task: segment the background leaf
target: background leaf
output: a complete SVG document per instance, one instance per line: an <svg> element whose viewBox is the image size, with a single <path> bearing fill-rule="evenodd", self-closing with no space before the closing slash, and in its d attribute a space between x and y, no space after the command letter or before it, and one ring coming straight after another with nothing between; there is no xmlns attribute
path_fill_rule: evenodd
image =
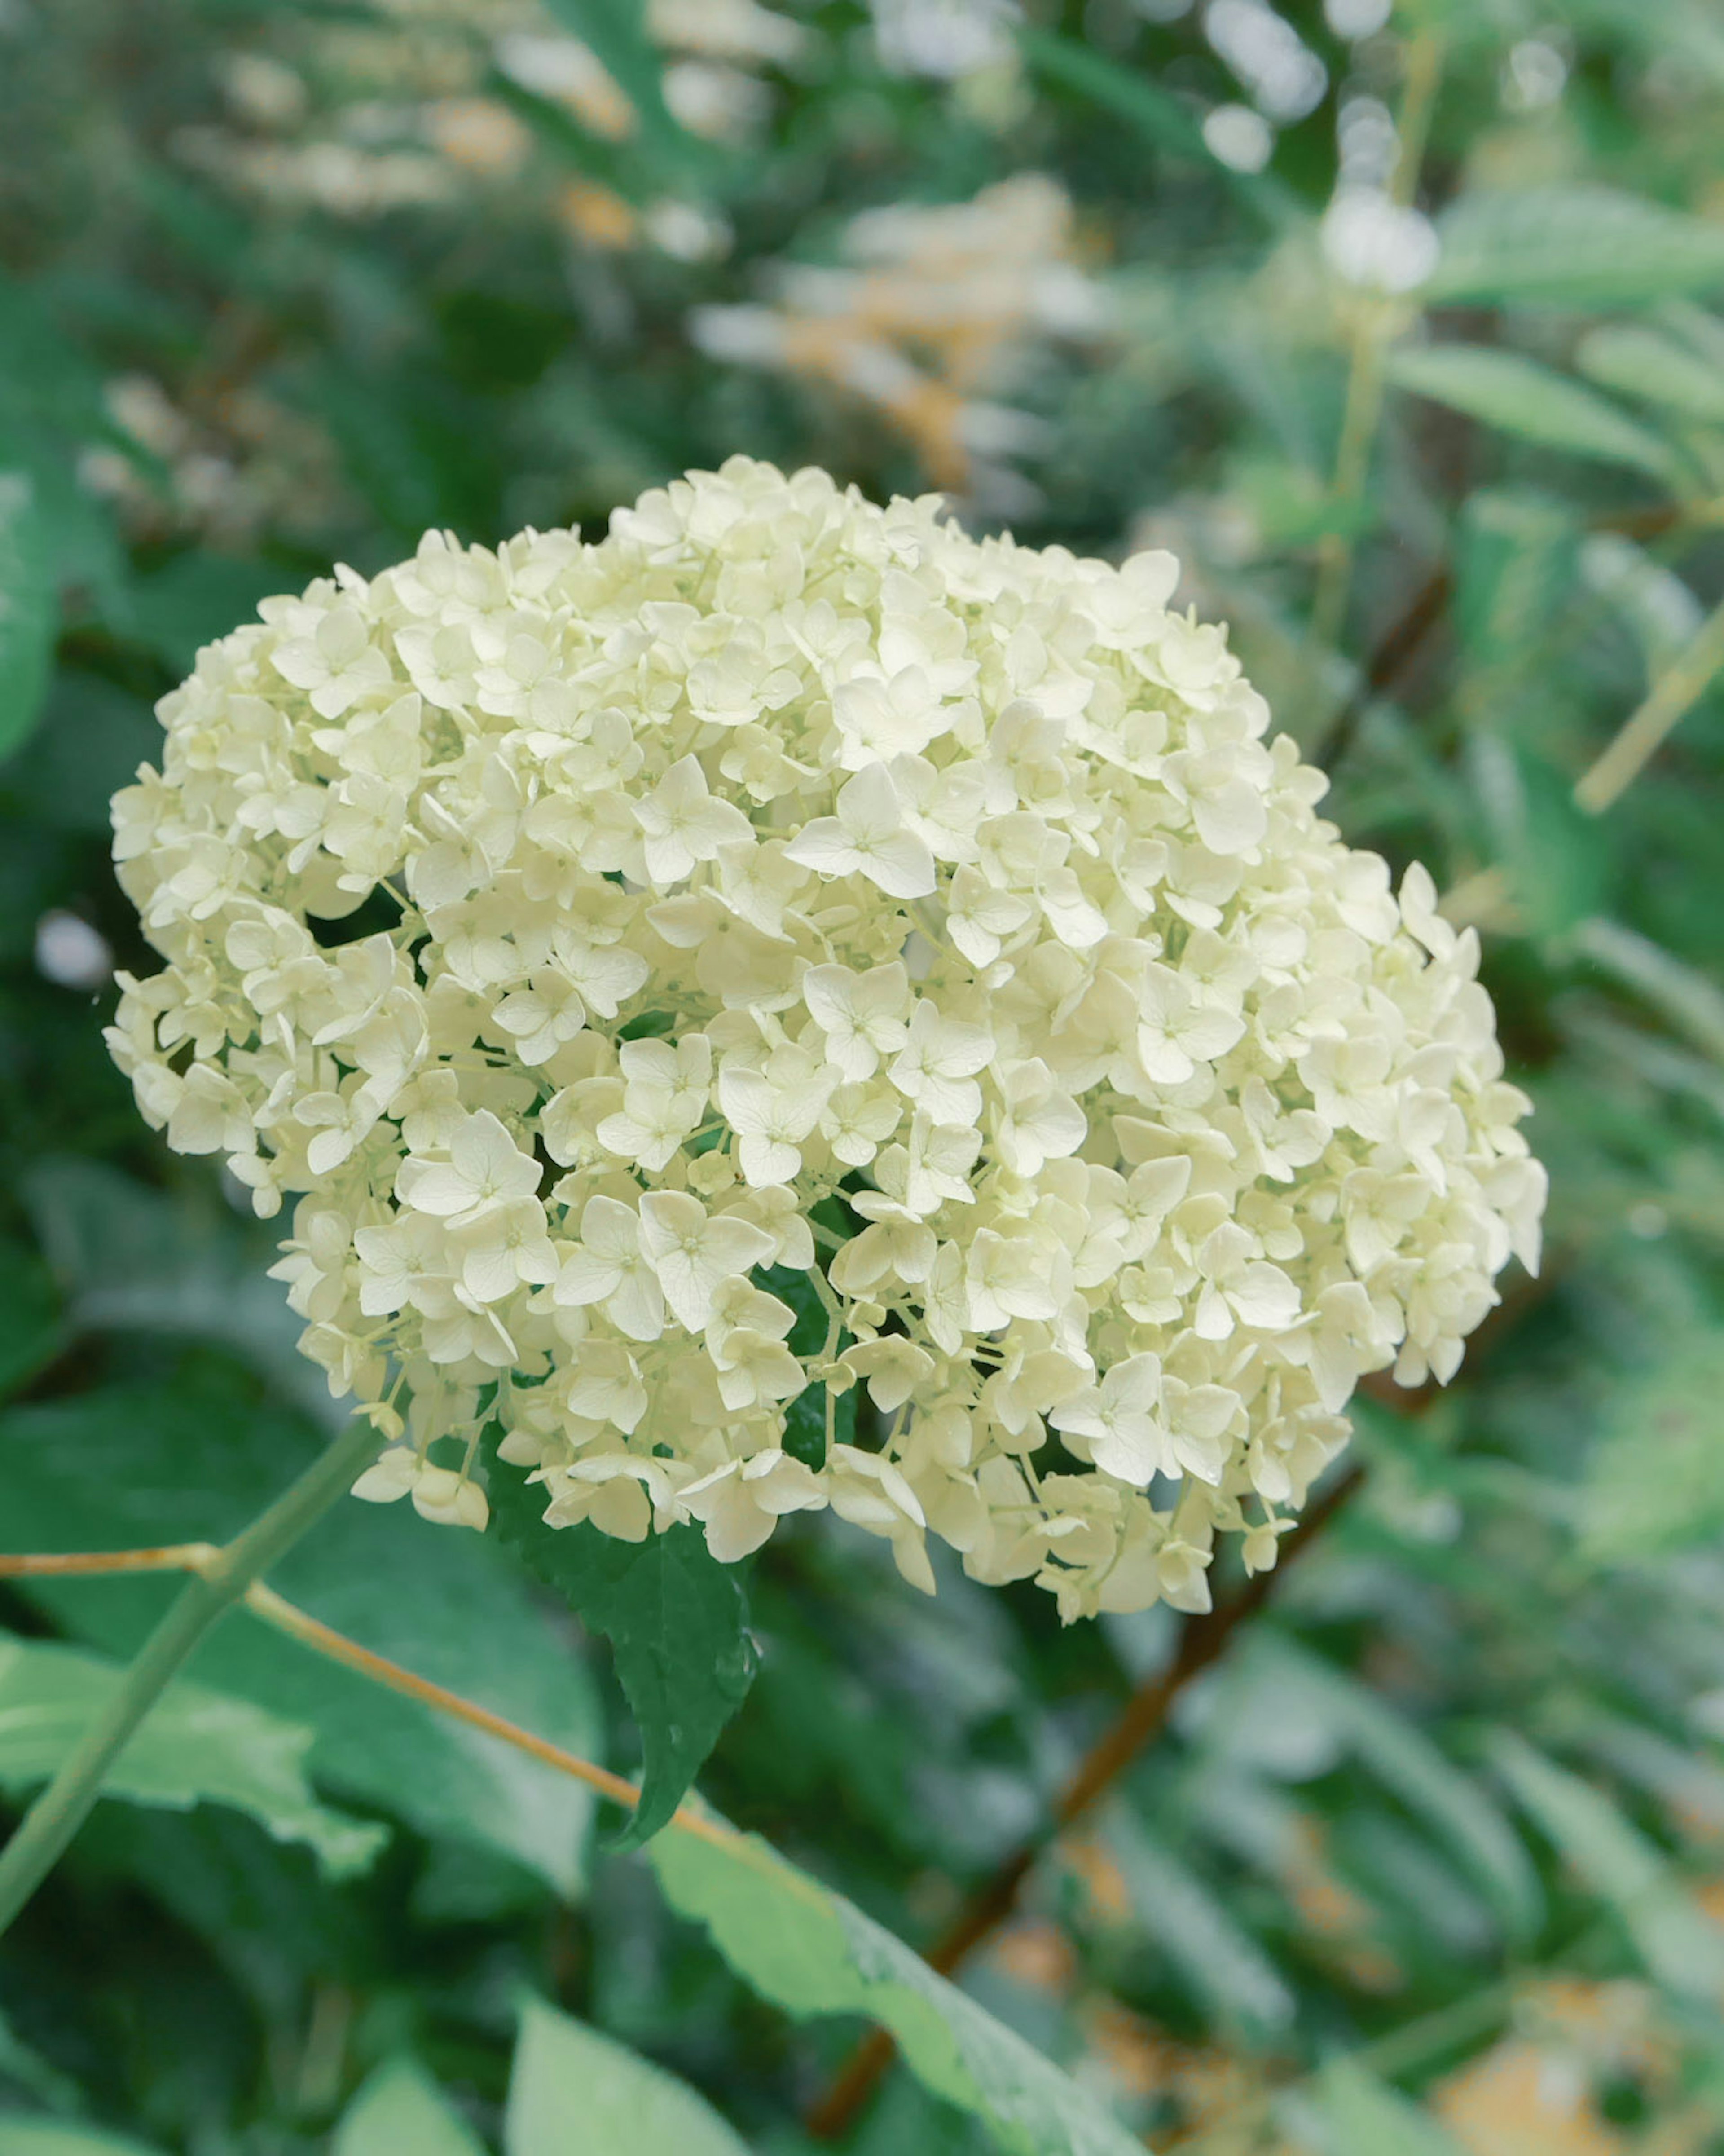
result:
<svg viewBox="0 0 1724 2156"><path fill-rule="evenodd" d="M1321 2078L1322 2107L1331 2156L1460 2156L1460 2145L1433 2120L1353 2061L1337 2060L1326 2067Z"/></svg>
<svg viewBox="0 0 1724 2156"><path fill-rule="evenodd" d="M74 2123L0 2114L0 2156L157 2156L157 2153L138 2141Z"/></svg>
<svg viewBox="0 0 1724 2156"><path fill-rule="evenodd" d="M256 1818L278 1839L303 1841L336 1874L368 1866L387 1835L386 1829L349 1818L316 1803L304 1774L313 1732L198 1685L175 1685L121 1753L104 1783L106 1794L141 1804L184 1809L206 1801L229 1805ZM48 1779L111 1697L123 1673L121 1667L56 1644L0 1637L0 1784L14 1790L30 1789Z"/></svg>
<svg viewBox="0 0 1724 2156"><path fill-rule="evenodd" d="M523 2003L518 2044L511 2077L505 2130L505 2156L747 2156L744 2144L711 2107L684 2083L591 2028L530 1998Z"/></svg>
<svg viewBox="0 0 1724 2156"><path fill-rule="evenodd" d="M390 2061L371 2076L342 2115L331 2142L331 2156L483 2156L483 2145L415 2061L404 2057Z"/></svg>
<svg viewBox="0 0 1724 2156"><path fill-rule="evenodd" d="M1475 191L1462 198L1441 219L1442 258L1425 293L1433 302L1595 307L1641 305L1677 295L1724 290L1724 233L1711 223L1638 197L1598 186L1570 183L1560 187Z"/></svg>
<svg viewBox="0 0 1724 2156"><path fill-rule="evenodd" d="M1512 1731L1494 1732L1491 1754L1516 1795L1590 1887L1614 1907L1652 1974L1673 1991L1698 2000L1715 2000L1724 1981L1724 1928L1697 1909L1655 1847L1601 1791L1548 1758Z"/></svg>
<svg viewBox="0 0 1724 2156"><path fill-rule="evenodd" d="M1634 467L1664 480L1670 475L1673 454L1659 438L1597 393L1523 355L1488 347L1451 344L1401 348L1391 357L1388 371L1393 382L1523 440L1580 456Z"/></svg>
<svg viewBox="0 0 1724 2156"><path fill-rule="evenodd" d="M0 760L14 752L33 729L47 690L57 626L57 612L50 567L47 529L38 505L35 481L24 471L0 470Z"/></svg>

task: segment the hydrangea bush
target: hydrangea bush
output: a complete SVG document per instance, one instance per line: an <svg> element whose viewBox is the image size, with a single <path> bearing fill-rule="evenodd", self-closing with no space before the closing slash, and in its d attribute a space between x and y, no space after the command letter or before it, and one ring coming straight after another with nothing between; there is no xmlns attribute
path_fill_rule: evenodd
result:
<svg viewBox="0 0 1724 2156"><path fill-rule="evenodd" d="M306 1351L391 1440L359 1492L482 1527L480 1433L543 1489L546 1518L632 1539L692 1518L724 1560L757 1548L785 1513L825 1507L890 1541L905 1576L931 1589L930 1532L985 1582L1038 1578L1065 1614L1203 1604L1218 1532L1262 1568L1314 1477L1347 1440L1346 1404L1363 1373L1448 1379L1511 1252L1535 1265L1545 1180L1516 1127L1528 1103L1505 1079L1474 937L1444 923L1423 870L1402 882L1317 816L1325 779L1301 764L1217 629L1171 608L1178 565L1161 552L1110 564L966 535L931 498L877 507L828 478L739 459L644 495L599 542L529 531L493 553L432 533L411 560L368 582L344 568L211 647L162 707L166 754L115 802L119 872L166 969L125 989L110 1042L147 1117L180 1152L223 1154L264 1216L296 1199L280 1265Z"/></svg>

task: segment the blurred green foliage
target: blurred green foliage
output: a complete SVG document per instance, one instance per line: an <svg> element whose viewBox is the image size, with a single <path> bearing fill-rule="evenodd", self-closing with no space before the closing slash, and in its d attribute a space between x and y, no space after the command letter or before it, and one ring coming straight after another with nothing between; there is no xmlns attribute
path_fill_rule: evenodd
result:
<svg viewBox="0 0 1724 2156"><path fill-rule="evenodd" d="M264 2156L813 2148L796 2123L873 2010L911 2053L849 2137L857 2152L1109 2148L1108 2105L1157 2148L1371 2156L1724 2148L1724 705L1715 684L1724 572L1724 31L1709 0L1219 0L782 7L615 0L10 0L0 28L0 1535L11 1550L117 1547L229 1532L289 1477L327 1414L267 1280L268 1235L143 1131L99 1040L110 968L149 963L106 868L105 799L153 750L152 701L259 599L344 560L375 570L436 524L473 539L603 516L645 486L736 450L826 465L875 493L945 486L973 521L1094 552L1169 544L1287 726L1328 770L1348 838L1431 865L1471 923L1555 1186L1547 1270L1518 1276L1446 1394L1361 1404L1363 1488L1082 1832L1036 1867L1022 1915L950 1995L906 1957L1040 1820L1071 1764L1175 1640L1166 1614L1059 1632L1037 1597L943 1581L926 1606L875 1546L816 1523L775 1539L747 1582L757 1676L703 1777L710 1799L833 1890L670 1836L643 1857L605 1852L576 1785L233 1619L0 1959L0 2156ZM294 1556L279 1584L316 1616L589 1758L637 1763L627 1677L505 1545L351 1507ZM6 1717L93 1696L161 1604L159 1581L14 1582L0 1611L0 1788L37 1772ZM1576 788L1638 706L1634 750Z"/></svg>

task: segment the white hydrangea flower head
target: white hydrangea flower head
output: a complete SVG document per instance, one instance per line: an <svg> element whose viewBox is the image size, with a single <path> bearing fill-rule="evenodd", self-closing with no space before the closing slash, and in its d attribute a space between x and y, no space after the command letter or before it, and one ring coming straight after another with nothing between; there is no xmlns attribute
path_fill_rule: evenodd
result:
<svg viewBox="0 0 1724 2156"><path fill-rule="evenodd" d="M1401 886L1315 813L1326 783L1280 737L1219 631L1170 608L1178 565L1154 552L1118 566L964 534L931 498L875 506L826 476L737 459L646 495L598 541L530 531L492 552L431 533L412 559L368 582L344 568L211 647L162 706L165 756L115 799L116 860L166 970L124 987L110 1043L147 1118L178 1151L224 1154L264 1217L296 1200L280 1265L305 1350L392 1440L360 1494L482 1526L479 1433L542 1489L548 1518L634 1539L692 1519L722 1560L757 1548L786 1513L825 1507L889 1542L906 1578L931 1589L931 1533L984 1582L1037 1578L1069 1615L1204 1602L1218 1533L1258 1567L1349 1430L1344 1409L1362 1374L1448 1380L1511 1253L1535 1265L1545 1181L1516 1127L1529 1103L1506 1081L1474 935L1449 927L1420 868Z"/></svg>

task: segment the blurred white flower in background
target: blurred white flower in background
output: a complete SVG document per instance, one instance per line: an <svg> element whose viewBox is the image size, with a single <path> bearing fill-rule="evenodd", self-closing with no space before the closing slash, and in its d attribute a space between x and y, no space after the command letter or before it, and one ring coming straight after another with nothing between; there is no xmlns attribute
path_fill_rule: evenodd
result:
<svg viewBox="0 0 1724 2156"><path fill-rule="evenodd" d="M1006 390L1040 339L1085 340L1103 332L1110 318L1105 292L1075 259L1074 216L1069 198L1054 180L1026 173L985 190L969 203L940 205L903 203L862 213L846 226L839 244L848 266L784 265L776 274L772 302L700 308L691 318L691 333L702 351L736 363L772 367L828 382L875 406L915 444L935 482L999 514L1023 508L1035 499L1005 459L1035 445L1040 430L1033 418L987 393Z"/></svg>
<svg viewBox="0 0 1724 2156"><path fill-rule="evenodd" d="M1357 40L1373 36L1388 24L1393 13L1393 0L1324 0L1323 12L1326 26L1335 36Z"/></svg>
<svg viewBox="0 0 1724 2156"><path fill-rule="evenodd" d="M1022 16L1015 0L871 0L875 36L882 64L895 72L949 80L977 74L1007 61L1012 56L1013 32Z"/></svg>
<svg viewBox="0 0 1724 2156"><path fill-rule="evenodd" d="M1350 285L1388 296L1414 290L1429 280L1440 258L1440 241L1435 226L1419 209L1395 201L1390 191L1399 155L1399 136L1389 108L1373 95L1353 95L1344 100L1336 120L1340 167L1336 191L1321 222L1321 236L1323 255L1340 278Z"/></svg>
<svg viewBox="0 0 1724 2156"><path fill-rule="evenodd" d="M1247 105L1230 102L1211 109L1202 122L1204 142L1216 159L1233 170L1252 174L1265 169L1274 151L1275 132L1260 113Z"/></svg>
<svg viewBox="0 0 1724 2156"><path fill-rule="evenodd" d="M1269 120L1285 124L1306 117L1321 102L1327 86L1327 72L1320 58L1306 45L1293 26L1262 0L1212 0L1203 17L1204 33L1215 52L1227 64Z"/></svg>
<svg viewBox="0 0 1724 2156"><path fill-rule="evenodd" d="M37 923L33 942L33 958L38 971L44 978L59 986L91 992L103 988L113 975L113 952L100 932L76 914L56 908L44 913Z"/></svg>

